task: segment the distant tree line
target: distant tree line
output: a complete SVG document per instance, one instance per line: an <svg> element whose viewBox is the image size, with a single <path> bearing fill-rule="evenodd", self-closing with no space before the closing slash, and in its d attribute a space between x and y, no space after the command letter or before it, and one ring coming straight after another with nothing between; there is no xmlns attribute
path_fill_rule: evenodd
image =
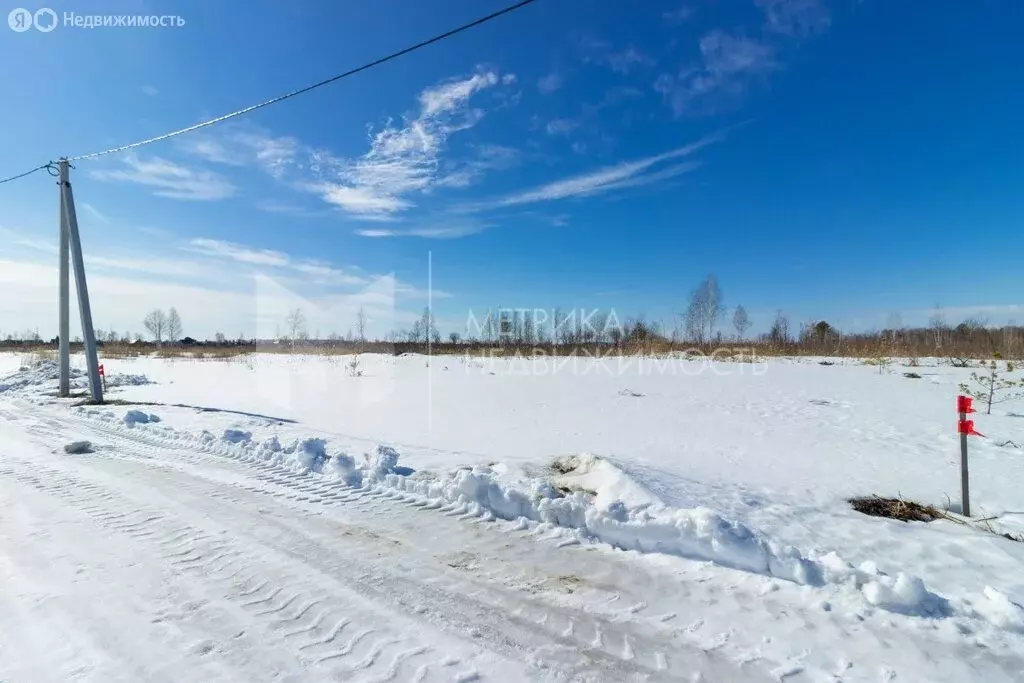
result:
<svg viewBox="0 0 1024 683"><path fill-rule="evenodd" d="M595 353L665 352L698 348L709 353L724 347L742 346L767 355L811 355L867 357L871 358L936 356L946 358L955 365L966 365L970 359L1024 359L1024 327L1014 324L995 327L973 317L951 326L938 308L924 327L905 327L897 313L889 316L884 328L868 332L845 333L825 320L811 320L795 326L783 310L776 311L766 332L748 338L752 322L743 305L727 308L718 280L712 273L695 286L671 331L641 316L620 320L615 311L512 308L497 307L481 313L470 312L464 333L452 331L443 339L432 310L427 306L409 329L391 332L386 339L370 339L367 335L368 316L361 306L345 336L332 333L322 340L318 331L310 336L305 313L300 307L289 310L273 339L256 340L239 335L234 340L218 331L210 341L183 336L183 322L176 308L151 310L142 321L150 340L137 333L96 330L97 343L147 346L280 347L393 353L435 351L439 353L496 348L507 354L543 350L554 354ZM44 343L36 329L0 334L0 346L18 346Z"/></svg>

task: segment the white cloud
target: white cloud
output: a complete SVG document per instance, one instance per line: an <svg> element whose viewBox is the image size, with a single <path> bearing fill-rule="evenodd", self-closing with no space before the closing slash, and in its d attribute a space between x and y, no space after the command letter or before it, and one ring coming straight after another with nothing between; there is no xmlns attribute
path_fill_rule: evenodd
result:
<svg viewBox="0 0 1024 683"><path fill-rule="evenodd" d="M364 284L367 280L362 276L350 273L321 262L313 261L302 261L291 264L291 268L298 272L311 277L315 284L347 286Z"/></svg>
<svg viewBox="0 0 1024 683"><path fill-rule="evenodd" d="M672 107L676 115L691 114L708 114L730 105L739 99L753 79L764 76L778 68L771 45L744 36L728 34L722 31L712 31L701 38L699 45L701 57L700 65L686 68L675 74L663 74L656 80L654 87Z"/></svg>
<svg viewBox="0 0 1024 683"><path fill-rule="evenodd" d="M12 241L16 245L26 247L30 249L56 254L58 251L58 244L59 240L50 241L42 240L30 237L18 237Z"/></svg>
<svg viewBox="0 0 1024 683"><path fill-rule="evenodd" d="M201 201L219 200L232 196L236 188L228 180L213 172L206 170L193 169L156 157L145 159L130 155L123 158L124 168L118 169L91 171L91 176L99 180L115 182L129 182L155 188L154 194L171 198Z"/></svg>
<svg viewBox="0 0 1024 683"><path fill-rule="evenodd" d="M765 15L765 30L793 37L803 37L819 34L827 30L830 24L830 18L827 10L820 0L755 0L755 4L760 8Z"/></svg>
<svg viewBox="0 0 1024 683"><path fill-rule="evenodd" d="M190 251L210 256L221 257L244 263L258 265L283 266L289 265L290 259L287 255L281 252L264 249L253 249L236 243L206 238L197 238L191 240L185 248Z"/></svg>
<svg viewBox="0 0 1024 683"><path fill-rule="evenodd" d="M255 203L256 208L267 213L286 214L296 216L312 216L325 213L325 210L316 211L312 211L300 205L282 201L269 200L260 200Z"/></svg>
<svg viewBox="0 0 1024 683"><path fill-rule="evenodd" d="M212 257L233 261L254 266L266 266L290 270L303 275L315 284L338 286L356 285L366 282L365 277L339 269L326 262L311 260L297 260L289 255L279 251L251 247L227 241L205 238L196 238L183 245L182 249Z"/></svg>
<svg viewBox="0 0 1024 683"><path fill-rule="evenodd" d="M560 89L565 84L565 78L563 74L557 71L554 71L537 80L537 84L538 90L543 94L550 94Z"/></svg>
<svg viewBox="0 0 1024 683"><path fill-rule="evenodd" d="M549 183L533 189L507 196L482 208L489 208L519 205L584 196L591 196L621 189L655 183L690 171L697 167L697 162L679 164L648 174L648 169L667 161L687 156L723 138L724 134L720 133L703 138L694 143L660 154L633 161L618 164Z"/></svg>
<svg viewBox="0 0 1024 683"><path fill-rule="evenodd" d="M549 135L567 135L579 127L579 122L574 120L561 118L562 119L553 119L546 124L546 130Z"/></svg>
<svg viewBox="0 0 1024 683"><path fill-rule="evenodd" d="M467 187L479 181L490 171L506 169L516 164L519 159L519 153L516 149L500 145L486 144L474 146L474 157L466 160L451 163L445 166L443 171L439 173L434 182L434 186L445 187Z"/></svg>
<svg viewBox="0 0 1024 683"><path fill-rule="evenodd" d="M609 53L606 57L607 62L614 72L625 75L629 74L633 68L638 66L645 67L653 66L655 62L652 58L630 46L625 51Z"/></svg>
<svg viewBox="0 0 1024 683"><path fill-rule="evenodd" d="M440 170L440 160L450 134L473 127L484 115L483 110L469 107L468 103L473 94L511 80L488 70L461 80L451 81L427 88L419 94L419 112L414 116L403 119L402 125L387 124L383 129L370 133L370 150L356 160L339 159L324 151L313 154L311 167L322 181L305 185L319 194L326 201L359 218L387 218L415 206L410 196L429 191L434 185L460 187L470 183L472 173L467 171L444 182Z"/></svg>
<svg viewBox="0 0 1024 683"><path fill-rule="evenodd" d="M375 238L397 236L397 231L386 229L360 229L355 232L361 236Z"/></svg>
<svg viewBox="0 0 1024 683"><path fill-rule="evenodd" d="M138 256L85 255L84 259L87 267L90 272L94 269L128 271L143 273L152 276L161 276L182 277L207 280L214 279L220 279L220 273L212 272L208 265L196 261L180 260L172 260Z"/></svg>
<svg viewBox="0 0 1024 683"><path fill-rule="evenodd" d="M470 106L470 100L481 91L516 84L516 75L483 70L464 78L451 80L425 88L417 97L418 111L402 118L400 124L389 120L381 128L371 129L368 137L369 149L359 157L342 157L323 149L314 149L291 137L276 137L253 125L228 126L226 133L190 136L179 143L184 152L212 163L258 167L291 187L318 195L324 202L362 220L390 221L416 206L416 196L430 193L435 188L463 188L477 182L489 171L505 168L514 163L515 151L496 146L479 146L474 156L460 160L444 160L449 138L454 134L473 127L486 115L482 108Z"/></svg>
<svg viewBox="0 0 1024 683"><path fill-rule="evenodd" d="M241 124L229 128L223 133L184 137L179 144L180 148L187 153L210 162L234 166L252 166L260 169L277 179L281 179L290 168L298 165L303 148L297 139L290 137L274 137L257 126Z"/></svg>
<svg viewBox="0 0 1024 683"><path fill-rule="evenodd" d="M355 215L364 217L390 218L393 213L412 206L411 202L405 200L394 194L382 193L375 188L369 187L350 186L328 183L317 185L308 186L320 194L321 198L326 202L339 207Z"/></svg>
<svg viewBox="0 0 1024 683"><path fill-rule="evenodd" d="M693 8L687 5L684 5L675 10L667 11L662 14L662 18L671 25L677 25L684 22L693 16L694 12Z"/></svg>
<svg viewBox="0 0 1024 683"><path fill-rule="evenodd" d="M446 83L427 88L421 92L419 99L421 106L420 119L436 117L437 115L453 111L462 105L475 92L497 84L499 80L497 75L493 72L476 73L468 79L450 81Z"/></svg>
<svg viewBox="0 0 1024 683"><path fill-rule="evenodd" d="M453 222L423 225L410 228L382 229L370 228L356 230L357 234L364 237L376 238L408 236L437 239L451 239L479 233L494 226L488 223L462 220Z"/></svg>
<svg viewBox="0 0 1024 683"><path fill-rule="evenodd" d="M83 202L78 205L87 213L90 214L93 218L102 223L108 223L109 221L105 215L104 215L91 204L86 202Z"/></svg>

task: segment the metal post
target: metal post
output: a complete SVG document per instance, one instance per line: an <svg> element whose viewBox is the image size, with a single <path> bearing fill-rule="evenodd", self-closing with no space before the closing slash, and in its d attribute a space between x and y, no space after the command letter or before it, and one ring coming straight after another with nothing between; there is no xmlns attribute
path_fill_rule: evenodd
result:
<svg viewBox="0 0 1024 683"><path fill-rule="evenodd" d="M961 464L962 513L966 517L970 517L969 484L968 461L968 435L965 430L961 429L960 434ZM963 424L967 416L967 412L959 412L960 423Z"/></svg>
<svg viewBox="0 0 1024 683"><path fill-rule="evenodd" d="M100 404L103 399L102 387L99 375L96 343L87 288L79 230L71 185L68 179L68 163L66 159L60 159L65 221L69 232L71 256L74 267L87 367L93 401Z"/></svg>
<svg viewBox="0 0 1024 683"><path fill-rule="evenodd" d="M60 189L60 231L59 256L59 396L64 397L69 396L69 243L69 233L66 219L64 186L68 181L68 164L63 160L60 164L60 175L58 184Z"/></svg>

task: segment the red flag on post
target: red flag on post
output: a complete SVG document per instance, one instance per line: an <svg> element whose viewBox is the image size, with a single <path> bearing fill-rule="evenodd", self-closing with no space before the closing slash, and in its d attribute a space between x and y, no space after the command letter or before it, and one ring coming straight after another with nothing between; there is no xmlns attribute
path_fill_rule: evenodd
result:
<svg viewBox="0 0 1024 683"><path fill-rule="evenodd" d="M962 413L972 413L976 412L973 408L973 399L970 397L961 395L957 397L957 412Z"/></svg>
<svg viewBox="0 0 1024 683"><path fill-rule="evenodd" d="M98 367L98 373L101 377L105 376L104 367L102 363Z"/></svg>
<svg viewBox="0 0 1024 683"><path fill-rule="evenodd" d="M958 426L958 433L962 434L985 437L984 435L974 429L974 420L960 420Z"/></svg>

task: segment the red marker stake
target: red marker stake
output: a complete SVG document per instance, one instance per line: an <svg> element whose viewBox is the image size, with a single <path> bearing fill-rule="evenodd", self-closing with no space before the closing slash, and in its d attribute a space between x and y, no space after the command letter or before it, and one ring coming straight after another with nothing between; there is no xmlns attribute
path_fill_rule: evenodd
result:
<svg viewBox="0 0 1024 683"><path fill-rule="evenodd" d="M967 440L969 435L985 436L974 430L974 420L968 420L967 415L974 412L972 398L962 395L957 397L957 408L959 415L958 432L960 436L961 458L962 514L966 517L970 517L969 483L968 454Z"/></svg>

